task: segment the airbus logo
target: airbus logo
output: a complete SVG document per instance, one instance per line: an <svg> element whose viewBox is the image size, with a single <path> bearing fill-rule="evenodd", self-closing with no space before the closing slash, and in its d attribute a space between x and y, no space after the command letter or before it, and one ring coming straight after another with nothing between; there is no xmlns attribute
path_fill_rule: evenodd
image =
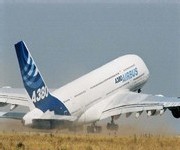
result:
<svg viewBox="0 0 180 150"><path fill-rule="evenodd" d="M130 70L119 76L115 78L115 84L119 83L120 82L124 82L129 80L132 79L132 78L137 76L138 74L138 70L139 69L135 68L131 70Z"/></svg>

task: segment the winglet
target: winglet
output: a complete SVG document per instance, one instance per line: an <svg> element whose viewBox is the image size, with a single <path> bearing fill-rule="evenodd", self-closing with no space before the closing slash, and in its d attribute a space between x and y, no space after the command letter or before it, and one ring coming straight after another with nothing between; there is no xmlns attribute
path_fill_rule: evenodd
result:
<svg viewBox="0 0 180 150"><path fill-rule="evenodd" d="M44 112L44 113L48 111L54 111L55 114L60 115L70 115L69 111L68 110L64 104L58 99L50 94L48 88L45 83L34 61L31 55L24 42L22 41L21 41L16 44L15 45L16 52L19 64L21 75L23 80L24 86L27 92L36 108L37 108Z"/></svg>

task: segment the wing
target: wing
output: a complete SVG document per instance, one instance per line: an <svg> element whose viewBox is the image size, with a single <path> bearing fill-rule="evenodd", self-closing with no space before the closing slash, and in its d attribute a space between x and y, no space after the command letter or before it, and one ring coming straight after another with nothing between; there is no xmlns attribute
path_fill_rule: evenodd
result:
<svg viewBox="0 0 180 150"><path fill-rule="evenodd" d="M8 104L17 105L26 106L28 107L29 105L28 100L28 96L24 89L20 89L8 88L0 88L0 102L3 106L3 104Z"/></svg>
<svg viewBox="0 0 180 150"><path fill-rule="evenodd" d="M126 114L127 117L131 115L132 113L136 113L136 117L139 117L140 115L143 111L147 111L148 116L159 114L163 114L167 108L171 109L176 108L180 106L180 100L179 98L171 97L156 96L145 94L143 94L127 91L117 95L111 99L107 106L106 106L102 112L100 119L100 120L103 119L113 116L124 114Z"/></svg>
<svg viewBox="0 0 180 150"><path fill-rule="evenodd" d="M7 118L12 119L16 119L20 120L24 117L25 113L21 112L0 112L0 118Z"/></svg>

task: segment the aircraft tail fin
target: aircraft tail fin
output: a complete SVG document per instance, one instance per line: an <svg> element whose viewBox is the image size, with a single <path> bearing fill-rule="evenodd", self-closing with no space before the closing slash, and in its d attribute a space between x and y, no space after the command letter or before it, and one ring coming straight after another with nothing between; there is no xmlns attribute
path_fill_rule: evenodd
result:
<svg viewBox="0 0 180 150"><path fill-rule="evenodd" d="M19 63L21 73L24 85L30 97L35 101L34 97L33 96L33 91L35 90L43 87L46 88L46 95L49 92L41 75L38 69L35 64L33 59L24 42L22 41L16 44L15 45L16 52Z"/></svg>
<svg viewBox="0 0 180 150"><path fill-rule="evenodd" d="M48 88L45 83L31 55L24 42L22 41L21 41L16 44L15 45L16 52L19 64L21 75L23 80L24 86L27 92L36 108L37 108L44 112L48 111L54 111L55 114L60 115L70 115L69 111L68 110L62 102L58 99L50 94Z"/></svg>

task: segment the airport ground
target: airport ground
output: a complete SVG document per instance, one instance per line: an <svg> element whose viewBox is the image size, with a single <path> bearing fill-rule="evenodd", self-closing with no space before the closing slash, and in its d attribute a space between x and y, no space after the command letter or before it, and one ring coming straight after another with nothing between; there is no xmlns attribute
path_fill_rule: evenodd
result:
<svg viewBox="0 0 180 150"><path fill-rule="evenodd" d="M150 150L179 150L180 146L180 137L177 135L173 135L166 133L165 134L161 133L154 134L146 133L142 133L138 131L134 131L134 129L127 127L123 127L117 132L112 132L105 130L105 126L102 134L87 134L85 130L82 130L78 132L70 132L66 130L60 130L56 129L50 130L44 130L32 129L22 126L21 121L9 120L4 120L3 123L1 121L0 136L0 150L30 150L145 150L143 149Z"/></svg>

